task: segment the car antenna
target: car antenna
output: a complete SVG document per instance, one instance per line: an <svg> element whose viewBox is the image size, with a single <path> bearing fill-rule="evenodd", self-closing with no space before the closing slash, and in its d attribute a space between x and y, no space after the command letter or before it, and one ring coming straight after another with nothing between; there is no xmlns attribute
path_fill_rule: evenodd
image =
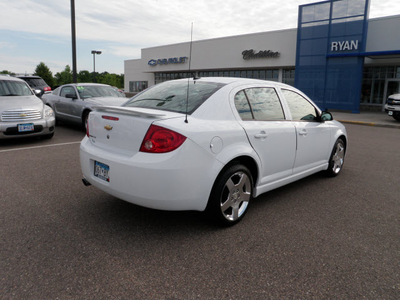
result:
<svg viewBox="0 0 400 300"><path fill-rule="evenodd" d="M191 64L192 50L193 32L193 23L192 21L191 28L191 38L190 42L189 59L189 64L188 73L190 76L191 71ZM186 104L186 110L185 123L188 123L188 111L189 93L190 77L189 75L188 80L187 87ZM195 75L193 78L193 80L195 80L197 79Z"/></svg>

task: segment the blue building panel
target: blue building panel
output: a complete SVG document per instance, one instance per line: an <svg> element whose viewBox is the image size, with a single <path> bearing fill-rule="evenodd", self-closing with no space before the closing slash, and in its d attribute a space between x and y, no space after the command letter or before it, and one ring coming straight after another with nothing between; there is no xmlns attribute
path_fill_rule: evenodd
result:
<svg viewBox="0 0 400 300"><path fill-rule="evenodd" d="M341 109L359 112L361 92L361 87L364 58L363 54L365 50L367 33L367 24L369 9L369 0L331 0L317 3L299 6L299 13L296 60L295 86L306 93L323 109Z"/></svg>

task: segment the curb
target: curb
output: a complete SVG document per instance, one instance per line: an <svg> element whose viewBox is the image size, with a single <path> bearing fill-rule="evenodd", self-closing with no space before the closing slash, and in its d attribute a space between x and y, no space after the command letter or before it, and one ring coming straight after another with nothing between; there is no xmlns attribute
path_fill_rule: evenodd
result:
<svg viewBox="0 0 400 300"><path fill-rule="evenodd" d="M371 122L359 121L341 120L337 119L338 122L344 123L358 125L369 126L378 127L389 128L393 128L400 129L400 123L399 125L391 124L387 124Z"/></svg>

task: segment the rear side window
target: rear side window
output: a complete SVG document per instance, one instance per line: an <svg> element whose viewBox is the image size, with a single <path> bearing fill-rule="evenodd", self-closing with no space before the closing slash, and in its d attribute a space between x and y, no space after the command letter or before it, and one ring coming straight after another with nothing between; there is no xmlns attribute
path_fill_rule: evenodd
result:
<svg viewBox="0 0 400 300"><path fill-rule="evenodd" d="M263 121L284 120L285 118L283 110L278 96L274 88L250 88L238 92L235 96L235 105L238 112L242 120L256 120Z"/></svg>
<svg viewBox="0 0 400 300"><path fill-rule="evenodd" d="M191 114L213 94L226 84L221 83L197 81L189 81L184 80L180 81L168 81L154 86L146 90L134 97L122 106L133 107L149 108L153 109L171 111L181 113L186 113Z"/></svg>

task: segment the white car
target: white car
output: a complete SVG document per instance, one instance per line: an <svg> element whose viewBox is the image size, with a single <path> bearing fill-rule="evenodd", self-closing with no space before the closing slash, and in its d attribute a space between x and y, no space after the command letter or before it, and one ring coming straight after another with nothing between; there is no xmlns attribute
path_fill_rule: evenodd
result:
<svg viewBox="0 0 400 300"><path fill-rule="evenodd" d="M121 107L99 107L92 112L89 117L86 137L82 140L80 148L80 159L85 185L93 185L107 193L134 204L161 210L187 210L206 211L225 225L233 225L243 218L253 198L261 194L322 170L332 176L338 175L343 166L347 142L346 128L337 121L333 121L330 113L322 111L300 91L290 86L275 82L238 78L195 78L168 81L152 87L134 97Z"/></svg>
<svg viewBox="0 0 400 300"><path fill-rule="evenodd" d="M52 138L55 131L55 118L53 110L42 102L34 93L24 80L13 77L0 75L0 139L5 139L22 137L39 136L47 138Z"/></svg>
<svg viewBox="0 0 400 300"><path fill-rule="evenodd" d="M393 117L395 120L400 121L400 94L392 94L394 95L390 95L387 100L385 106L385 110L388 114L388 115Z"/></svg>

